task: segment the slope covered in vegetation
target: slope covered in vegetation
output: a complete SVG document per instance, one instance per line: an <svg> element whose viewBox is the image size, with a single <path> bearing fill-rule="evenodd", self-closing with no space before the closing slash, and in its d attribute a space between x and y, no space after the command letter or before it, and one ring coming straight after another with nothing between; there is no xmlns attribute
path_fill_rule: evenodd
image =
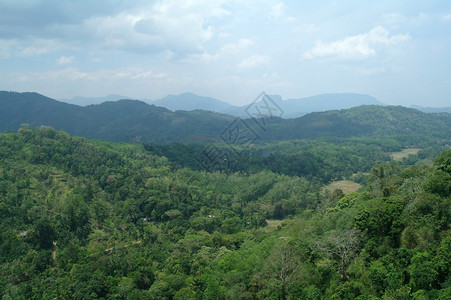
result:
<svg viewBox="0 0 451 300"><path fill-rule="evenodd" d="M16 133L0 134L0 296L4 299L261 299L366 299L370 298L397 299L447 299L451 292L450 264L451 242L450 227L451 215L451 151L442 152L433 165L418 165L406 168L394 163L379 164L372 168L365 189L344 196L339 190L325 196L317 179L279 174L266 169L246 172L209 172L175 167L165 158L139 144L114 144L98 141L90 141L47 128L35 129L22 128Z"/></svg>
<svg viewBox="0 0 451 300"><path fill-rule="evenodd" d="M212 142L218 141L223 133L234 129L232 125L235 117L204 111L180 111L172 112L166 109L135 100L123 100L82 107L59 102L36 93L24 93L0 92L0 131L20 129L21 123L28 123L32 128L44 125L64 130L70 134L92 138L98 138L111 141L132 142L136 141L162 143ZM288 120L269 116L264 120L245 119L246 129L251 129L257 138L253 142L271 142L298 139L325 137L339 137L343 138L358 137L380 138L395 137L400 140L407 136L417 144L425 137L449 141L451 134L451 113L430 114L407 108L391 106L360 106L353 108L308 114L302 117ZM259 108L260 113L267 112Z"/></svg>

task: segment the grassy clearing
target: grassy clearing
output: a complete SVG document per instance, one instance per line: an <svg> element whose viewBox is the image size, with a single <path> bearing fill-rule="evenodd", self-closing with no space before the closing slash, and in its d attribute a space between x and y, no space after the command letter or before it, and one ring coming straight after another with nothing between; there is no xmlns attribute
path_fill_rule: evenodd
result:
<svg viewBox="0 0 451 300"><path fill-rule="evenodd" d="M281 220L266 220L267 224L267 225L264 229L265 233L269 233L274 231L278 229L279 226L282 226L283 221Z"/></svg>
<svg viewBox="0 0 451 300"><path fill-rule="evenodd" d="M415 155L422 149L416 148L411 148L409 149L403 149L402 151L398 152L393 152L389 153L392 160L399 161L403 159L403 158L407 158L410 155Z"/></svg>
<svg viewBox="0 0 451 300"><path fill-rule="evenodd" d="M342 180L338 181L335 181L324 187L324 189L329 191L332 192L336 189L340 189L342 190L344 194L357 191L360 187L363 187L360 184L352 181L346 180Z"/></svg>

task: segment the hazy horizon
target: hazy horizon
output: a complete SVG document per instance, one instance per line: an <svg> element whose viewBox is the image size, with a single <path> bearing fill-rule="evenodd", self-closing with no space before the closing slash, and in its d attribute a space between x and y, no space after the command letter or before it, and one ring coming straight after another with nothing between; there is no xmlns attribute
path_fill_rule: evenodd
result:
<svg viewBox="0 0 451 300"><path fill-rule="evenodd" d="M260 92L281 95L283 99L301 98L328 93L350 93L367 94L388 105L436 107L449 107L451 90L451 62L449 58L451 47L451 2L399 1L324 1L313 3L268 0L240 2L223 0L213 1L121 1L37 1L29 2L0 0L0 90L34 91L55 99L70 99L74 97L102 97L113 94L124 95L131 98L156 100L170 94L175 95L187 92L202 96L215 98L233 105L244 105L252 101Z"/></svg>
<svg viewBox="0 0 451 300"><path fill-rule="evenodd" d="M239 104L234 104L218 98L207 95L199 95L188 91L177 94L168 94L160 98L153 99L147 98L140 98L132 97L125 95L110 94L103 96L92 96L94 97L86 96L74 96L70 98L56 99L54 100L76 104L75 102L71 102L77 98L92 99L98 99L117 98L117 100L123 100L121 99L130 100L138 100L150 103L160 100L169 96L179 96L185 94L192 94L200 97L207 98L211 98L236 106L245 106L255 100L251 98L249 103ZM312 97L329 94L358 94L356 93L350 93L344 92L342 93L327 93L311 95L301 97L287 98L281 98L282 101L310 98ZM451 107L451 103L443 106L433 106L410 104L404 104L401 106L411 107L420 106L418 107L446 108ZM395 104L389 104L385 103L374 97L375 99L379 101L384 105L397 105ZM273 94L269 96L281 96L278 94ZM364 94L360 95L367 95L373 97L372 95Z"/></svg>

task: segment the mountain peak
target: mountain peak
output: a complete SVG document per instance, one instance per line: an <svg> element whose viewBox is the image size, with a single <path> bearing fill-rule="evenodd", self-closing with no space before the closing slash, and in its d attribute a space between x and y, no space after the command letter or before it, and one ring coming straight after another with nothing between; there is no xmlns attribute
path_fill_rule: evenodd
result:
<svg viewBox="0 0 451 300"><path fill-rule="evenodd" d="M232 105L214 98L201 96L188 92L177 95L169 95L165 97L151 102L153 104L164 107L173 111L181 110L185 110L189 111L194 110L204 110L217 112L221 112L233 106Z"/></svg>

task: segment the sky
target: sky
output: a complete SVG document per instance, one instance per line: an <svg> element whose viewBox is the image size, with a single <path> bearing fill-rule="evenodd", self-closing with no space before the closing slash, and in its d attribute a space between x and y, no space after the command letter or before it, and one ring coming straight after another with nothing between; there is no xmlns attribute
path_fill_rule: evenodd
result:
<svg viewBox="0 0 451 300"><path fill-rule="evenodd" d="M262 92L281 95L285 99L299 98L325 93L361 93L373 96L383 103L396 105L451 106L451 1L397 0L384 1L342 0L338 1L226 0L163 0L159 1L127 0L57 0L0 0L0 90L37 92L56 99L68 99L75 96L96 97L117 94L140 99L158 99L167 95L188 92L211 97L237 105L249 104Z"/></svg>

